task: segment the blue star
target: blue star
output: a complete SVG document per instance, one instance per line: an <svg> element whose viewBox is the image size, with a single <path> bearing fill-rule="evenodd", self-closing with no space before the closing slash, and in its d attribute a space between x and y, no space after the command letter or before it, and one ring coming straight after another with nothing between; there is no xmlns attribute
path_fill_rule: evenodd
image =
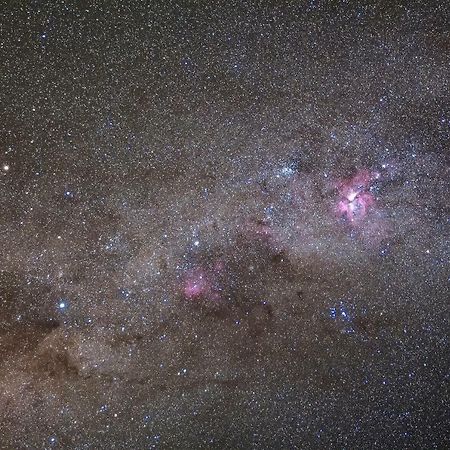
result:
<svg viewBox="0 0 450 450"><path fill-rule="evenodd" d="M67 309L68 305L68 300L64 298L61 298L58 300L57 307L60 311L65 311Z"/></svg>
<svg viewBox="0 0 450 450"><path fill-rule="evenodd" d="M75 193L73 191L67 190L64 193L64 198L68 200L74 199L75 195Z"/></svg>

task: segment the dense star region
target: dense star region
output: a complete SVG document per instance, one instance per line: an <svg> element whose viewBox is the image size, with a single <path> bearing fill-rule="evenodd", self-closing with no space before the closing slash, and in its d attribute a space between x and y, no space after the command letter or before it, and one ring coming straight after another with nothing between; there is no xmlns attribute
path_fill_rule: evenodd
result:
<svg viewBox="0 0 450 450"><path fill-rule="evenodd" d="M450 5L444 1L329 1L267 2L4 0L0 7L0 229L0 449L443 449L449 447L449 307Z"/></svg>

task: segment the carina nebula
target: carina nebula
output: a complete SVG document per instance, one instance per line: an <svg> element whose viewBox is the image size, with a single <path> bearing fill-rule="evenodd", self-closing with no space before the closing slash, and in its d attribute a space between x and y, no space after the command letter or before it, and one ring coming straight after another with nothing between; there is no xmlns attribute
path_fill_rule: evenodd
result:
<svg viewBox="0 0 450 450"><path fill-rule="evenodd" d="M449 2L430 1L166 2L57 0L53 1L4 1L0 10L0 239L0 450L45 449L442 449L450 447L449 392L450 207Z"/></svg>
<svg viewBox="0 0 450 450"><path fill-rule="evenodd" d="M338 212L345 216L351 224L355 224L361 221L367 215L368 211L375 203L375 199L372 193L370 192L371 188L370 184L375 179L380 177L379 173L371 174L366 170L357 174L349 180L342 181L339 187L339 194L341 198L338 204Z"/></svg>

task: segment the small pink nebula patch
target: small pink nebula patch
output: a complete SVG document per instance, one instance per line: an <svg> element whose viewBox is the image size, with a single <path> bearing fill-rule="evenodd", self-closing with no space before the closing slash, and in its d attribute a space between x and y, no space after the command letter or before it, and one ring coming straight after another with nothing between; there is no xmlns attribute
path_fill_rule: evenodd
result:
<svg viewBox="0 0 450 450"><path fill-rule="evenodd" d="M269 247L273 251L279 250L280 244L279 239L276 231L270 224L265 221L259 220L250 220L245 221L242 231L243 236L251 241L258 241L263 243Z"/></svg>
<svg viewBox="0 0 450 450"><path fill-rule="evenodd" d="M356 224L360 222L365 218L369 211L369 209L375 205L375 198L369 189L371 184L374 180L378 179L380 175L376 172L372 173L367 170L362 170L353 177L345 180L338 185L338 190L340 199L337 205L337 212L340 217L345 217L350 224Z"/></svg>
<svg viewBox="0 0 450 450"><path fill-rule="evenodd" d="M185 298L191 300L199 299L218 300L220 299L220 295L215 275L211 272L198 267L199 268L192 269L186 272L183 282L183 293Z"/></svg>

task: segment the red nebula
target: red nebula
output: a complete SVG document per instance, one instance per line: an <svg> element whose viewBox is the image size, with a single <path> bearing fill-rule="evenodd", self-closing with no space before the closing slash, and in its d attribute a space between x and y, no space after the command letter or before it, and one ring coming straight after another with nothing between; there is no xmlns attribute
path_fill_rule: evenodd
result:
<svg viewBox="0 0 450 450"><path fill-rule="evenodd" d="M372 173L367 170L364 170L359 172L353 177L344 181L338 185L338 190L340 199L337 205L337 209L338 215L346 218L350 224L355 224L361 222L366 216L370 208L375 205L375 198L369 189L370 189L371 182L379 177L379 173L376 172Z"/></svg>
<svg viewBox="0 0 450 450"><path fill-rule="evenodd" d="M263 220L247 220L244 225L242 229L242 235L247 239L254 241L258 241L263 243L268 246L271 250L276 251L278 250L280 246L279 239L277 233L273 227L267 222Z"/></svg>
<svg viewBox="0 0 450 450"><path fill-rule="evenodd" d="M199 299L218 300L220 299L220 294L216 277L212 272L205 270L201 267L197 267L186 272L183 283L183 293L185 298L191 300Z"/></svg>
<svg viewBox="0 0 450 450"><path fill-rule="evenodd" d="M363 219L366 215L369 207L375 203L375 200L372 194L367 192L364 192L360 194L350 194L350 196L346 198L341 200L338 204L338 211L348 219L350 223L354 223L359 221Z"/></svg>

